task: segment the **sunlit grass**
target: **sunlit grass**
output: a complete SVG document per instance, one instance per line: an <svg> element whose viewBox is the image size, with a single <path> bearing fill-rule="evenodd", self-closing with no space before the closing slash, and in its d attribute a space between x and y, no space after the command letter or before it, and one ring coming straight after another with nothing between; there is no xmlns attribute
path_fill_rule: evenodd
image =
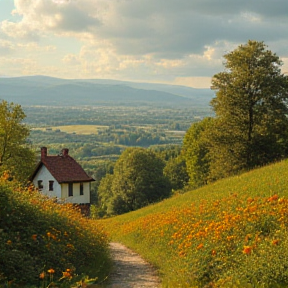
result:
<svg viewBox="0 0 288 288"><path fill-rule="evenodd" d="M13 182L7 181L8 177L5 172L0 181L0 287L37 287L51 287L51 282L57 283L53 287L70 287L73 283L92 278L97 278L100 282L108 275L110 267L110 259L108 249L108 238L101 225L97 224L93 221L81 216L80 212L71 204L58 204L54 201L41 195L31 187L24 188Z"/></svg>
<svg viewBox="0 0 288 288"><path fill-rule="evenodd" d="M158 268L163 278L163 287L287 287L288 283L287 265L288 261L288 187L287 183L288 175L288 161L283 161L242 175L222 180L197 190L186 193L131 213L101 221L112 239L119 241L133 248L146 258Z"/></svg>
<svg viewBox="0 0 288 288"><path fill-rule="evenodd" d="M50 128L52 131L56 131L59 130L62 132L70 133L74 133L82 135L97 134L99 130L101 130L109 128L109 126L93 125L68 125L64 126L57 126L42 128L34 128L34 130L49 131Z"/></svg>

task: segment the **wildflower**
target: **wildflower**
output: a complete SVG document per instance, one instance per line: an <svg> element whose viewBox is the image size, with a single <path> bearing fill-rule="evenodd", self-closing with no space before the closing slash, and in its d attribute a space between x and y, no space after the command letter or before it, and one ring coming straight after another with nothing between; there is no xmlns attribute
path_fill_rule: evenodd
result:
<svg viewBox="0 0 288 288"><path fill-rule="evenodd" d="M45 277L45 272L43 271L44 272L40 273L39 277L40 279L44 279Z"/></svg>
<svg viewBox="0 0 288 288"><path fill-rule="evenodd" d="M216 250L213 249L211 253L213 257L214 256L217 254Z"/></svg>
<svg viewBox="0 0 288 288"><path fill-rule="evenodd" d="M275 239L272 241L272 245L278 245L280 241L279 239Z"/></svg>
<svg viewBox="0 0 288 288"><path fill-rule="evenodd" d="M236 237L233 235L231 236L227 236L227 240L230 241L234 239Z"/></svg>
<svg viewBox="0 0 288 288"><path fill-rule="evenodd" d="M200 243L197 247L198 250L203 248L204 247L203 243Z"/></svg>
<svg viewBox="0 0 288 288"><path fill-rule="evenodd" d="M55 272L55 270L51 268L50 269L46 271L50 274L54 274Z"/></svg>
<svg viewBox="0 0 288 288"><path fill-rule="evenodd" d="M35 241L37 240L37 234L34 234L30 237Z"/></svg>
<svg viewBox="0 0 288 288"><path fill-rule="evenodd" d="M279 198L277 194L274 195L268 198L268 202L270 202L278 200L278 198Z"/></svg>
<svg viewBox="0 0 288 288"><path fill-rule="evenodd" d="M63 274L63 278L71 279L72 277L71 273L71 269L66 269L66 271L61 273Z"/></svg>
<svg viewBox="0 0 288 288"><path fill-rule="evenodd" d="M243 253L246 254L251 254L252 248L251 246L244 246Z"/></svg>
<svg viewBox="0 0 288 288"><path fill-rule="evenodd" d="M8 245L11 245L12 243L11 239L10 241L9 239L7 242Z"/></svg>
<svg viewBox="0 0 288 288"><path fill-rule="evenodd" d="M50 232L47 232L47 236L50 240L51 234Z"/></svg>

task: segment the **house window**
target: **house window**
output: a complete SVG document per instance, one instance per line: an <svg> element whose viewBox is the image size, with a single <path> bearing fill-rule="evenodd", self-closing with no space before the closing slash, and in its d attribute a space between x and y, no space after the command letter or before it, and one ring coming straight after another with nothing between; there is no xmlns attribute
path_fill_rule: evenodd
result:
<svg viewBox="0 0 288 288"><path fill-rule="evenodd" d="M54 181L49 181L49 191L53 191L53 189Z"/></svg>
<svg viewBox="0 0 288 288"><path fill-rule="evenodd" d="M69 197L73 196L73 183L69 183L68 186L69 184L68 189L68 195Z"/></svg>
<svg viewBox="0 0 288 288"><path fill-rule="evenodd" d="M84 195L84 192L83 183L80 183L80 195Z"/></svg>
<svg viewBox="0 0 288 288"><path fill-rule="evenodd" d="M43 181L42 180L38 180L38 189L41 190L43 189Z"/></svg>

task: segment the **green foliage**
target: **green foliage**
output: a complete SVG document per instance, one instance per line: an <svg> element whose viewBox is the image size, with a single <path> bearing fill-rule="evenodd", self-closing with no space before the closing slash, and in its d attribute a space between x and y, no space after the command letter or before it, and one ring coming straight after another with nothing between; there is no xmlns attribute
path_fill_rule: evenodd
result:
<svg viewBox="0 0 288 288"><path fill-rule="evenodd" d="M35 157L33 152L29 149L27 145L26 140L29 134L29 129L22 123L25 117L25 115L20 105L19 105L2 100L0 104L0 173L9 170L13 177L14 177L20 181L25 181L30 174L35 164Z"/></svg>
<svg viewBox="0 0 288 288"><path fill-rule="evenodd" d="M225 66L226 70L215 75L212 80L212 87L216 92L216 97L210 102L216 114L216 120L213 126L209 131L209 154L211 159L210 172L210 178L215 179L228 176L234 173L261 165L283 158L287 155L287 135L288 123L287 119L288 77L280 73L282 62L277 55L266 49L264 42L248 41L248 43L225 55Z"/></svg>
<svg viewBox="0 0 288 288"><path fill-rule="evenodd" d="M287 265L288 253L287 229L288 193L287 185L288 169L288 161L281 162L237 176L224 179L184 194L175 196L160 203L146 207L136 211L101 221L114 241L120 241L141 254L159 269L163 278L163 287L193 287L238 288L242 287L265 288L287 287L288 283Z"/></svg>
<svg viewBox="0 0 288 288"><path fill-rule="evenodd" d="M214 119L210 118L206 118L199 122L192 124L191 126L185 135L183 142L182 155L185 160L187 168L187 172L189 176L189 185L194 188L207 184L208 180L208 175L209 171L210 163L208 155L208 144L206 139L205 132L208 128L208 127L212 127Z"/></svg>
<svg viewBox="0 0 288 288"><path fill-rule="evenodd" d="M74 280L81 278L84 275L91 277L97 277L103 280L107 275L110 266L110 262L108 252L108 240L106 236L103 232L102 227L81 216L80 212L74 208L72 204L58 204L53 201L46 198L31 188L25 189L20 187L18 183L8 182L4 180L10 176L6 174L0 181L0 286L3 287L4 283L12 282L22 287L26 286L38 285L40 281L39 275L42 274L44 278L49 278L49 274L48 270L53 269L54 273L50 273L50 279L53 275L55 281L62 278L60 282L64 285L67 279L70 284ZM67 278L63 278L65 274Z"/></svg>
<svg viewBox="0 0 288 288"><path fill-rule="evenodd" d="M189 180L189 178L186 167L186 163L184 159L179 156L175 158L170 158L167 162L165 167L163 171L164 175L168 178L171 184L172 189L175 190L179 190L184 188L187 184Z"/></svg>
<svg viewBox="0 0 288 288"><path fill-rule="evenodd" d="M163 169L165 164L161 159L157 157L155 153L149 150L141 148L127 148L122 154L115 164L113 175L108 175L102 179L98 190L100 202L103 205L107 205L107 214L120 214L141 208L142 207L160 200L169 196L171 192L171 188L168 179L163 174Z"/></svg>

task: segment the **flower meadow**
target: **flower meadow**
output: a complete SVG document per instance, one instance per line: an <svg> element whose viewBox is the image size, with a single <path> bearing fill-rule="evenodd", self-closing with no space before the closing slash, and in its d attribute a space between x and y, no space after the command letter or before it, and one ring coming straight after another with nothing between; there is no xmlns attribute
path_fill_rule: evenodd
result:
<svg viewBox="0 0 288 288"><path fill-rule="evenodd" d="M275 288L288 286L288 172L288 162L284 161L238 176L225 179L201 188L134 212L102 221L113 240L119 241L134 249L158 268L163 281L163 287L271 287Z"/></svg>
<svg viewBox="0 0 288 288"><path fill-rule="evenodd" d="M69 204L58 204L41 195L31 187L23 188L16 183L7 181L8 176L4 174L0 180L0 287L74 287L86 287L86 282L91 281L101 282L108 274L110 267L110 259L108 249L108 238L101 225L97 225L94 221L82 217L79 211Z"/></svg>

